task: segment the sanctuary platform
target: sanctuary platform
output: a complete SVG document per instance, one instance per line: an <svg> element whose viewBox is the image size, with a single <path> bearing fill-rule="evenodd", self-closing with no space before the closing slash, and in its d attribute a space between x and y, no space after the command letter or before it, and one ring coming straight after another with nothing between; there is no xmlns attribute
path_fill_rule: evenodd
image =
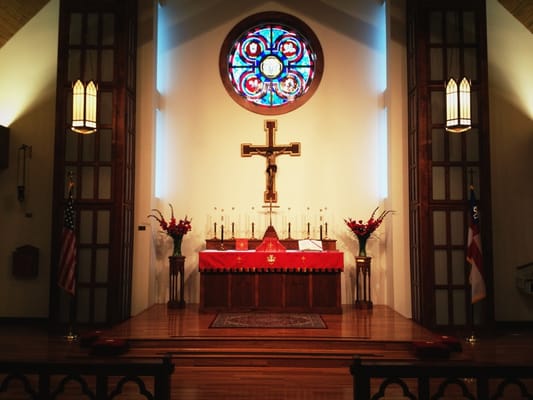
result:
<svg viewBox="0 0 533 400"><path fill-rule="evenodd" d="M199 304L188 304L182 309L169 308L166 304L155 304L139 314L115 326L98 331L99 338L128 341L128 351L120 357L149 358L169 355L176 366L262 366L346 368L346 373L355 355L364 358L404 360L413 359L412 342L435 339L435 334L384 305L376 305L373 310L357 309L350 305L344 305L342 314L319 314L326 328L215 328L210 327L218 312L199 312ZM0 330L0 360L43 359L52 355L53 359L87 357L89 350L75 343L67 343L60 335L48 334L41 329L21 327ZM81 339L87 333L97 332L78 328Z"/></svg>
<svg viewBox="0 0 533 400"><path fill-rule="evenodd" d="M199 304L188 304L185 309L170 309L161 304L157 304L129 320L110 329L106 334L115 338L128 339L131 354L150 356L169 353L177 366L192 366L196 365L243 366L251 365L297 367L348 367L355 355L380 359L413 359L412 342L435 339L434 334L386 306L378 305L372 310L355 309L352 305L343 305L342 314L320 314L326 329L254 328L210 328L218 312L199 312Z"/></svg>

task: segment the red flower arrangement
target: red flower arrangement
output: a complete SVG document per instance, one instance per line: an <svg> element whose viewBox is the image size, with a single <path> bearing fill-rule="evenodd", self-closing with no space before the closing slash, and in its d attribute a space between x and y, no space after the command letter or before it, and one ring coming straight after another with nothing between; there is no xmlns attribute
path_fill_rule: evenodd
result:
<svg viewBox="0 0 533 400"><path fill-rule="evenodd" d="M370 236L381 224L383 220L392 210L385 210L376 218L375 216L377 211L380 207L376 207L367 222L365 224L362 219L357 221L350 219L343 219L352 232L357 236L359 243L359 256L366 257L366 241Z"/></svg>
<svg viewBox="0 0 533 400"><path fill-rule="evenodd" d="M184 219L180 219L178 223L177 223L174 213L173 206L169 204L171 211L171 216L168 223L162 214L158 209L153 209L151 210L157 214L151 214L147 216L155 219L159 222L160 226L174 241L174 245L173 256L181 256L181 243L184 235L188 233L192 228L191 223L192 219L187 219L186 215Z"/></svg>

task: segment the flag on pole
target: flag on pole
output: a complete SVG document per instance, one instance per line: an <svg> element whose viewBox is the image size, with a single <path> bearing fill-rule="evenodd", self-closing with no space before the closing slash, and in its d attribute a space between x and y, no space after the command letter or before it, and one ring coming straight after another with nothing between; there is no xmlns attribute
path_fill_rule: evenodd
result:
<svg viewBox="0 0 533 400"><path fill-rule="evenodd" d="M76 265L77 249L75 232L73 200L72 194L73 184L74 183L70 182L67 202L64 214L64 219L61 237L61 246L59 259L58 278L58 285L68 293L73 296L75 295L76 277Z"/></svg>
<svg viewBox="0 0 533 400"><path fill-rule="evenodd" d="M468 262L471 264L470 278L471 290L471 298L472 304L477 302L486 297L486 290L483 266L483 262L481 240L479 225L479 211L473 185L470 185L470 220L468 232L467 249L466 257Z"/></svg>

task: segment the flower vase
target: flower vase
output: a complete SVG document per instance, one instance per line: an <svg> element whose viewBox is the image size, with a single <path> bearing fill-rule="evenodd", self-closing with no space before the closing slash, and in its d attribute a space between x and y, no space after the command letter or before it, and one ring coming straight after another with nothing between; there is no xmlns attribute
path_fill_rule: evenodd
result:
<svg viewBox="0 0 533 400"><path fill-rule="evenodd" d="M358 236L359 250L358 256L361 257L367 257L366 250L366 246L369 235L364 235L362 236Z"/></svg>
<svg viewBox="0 0 533 400"><path fill-rule="evenodd" d="M182 255L181 248L183 237L182 235L178 235L180 236L173 237L173 251L172 256L180 256Z"/></svg>

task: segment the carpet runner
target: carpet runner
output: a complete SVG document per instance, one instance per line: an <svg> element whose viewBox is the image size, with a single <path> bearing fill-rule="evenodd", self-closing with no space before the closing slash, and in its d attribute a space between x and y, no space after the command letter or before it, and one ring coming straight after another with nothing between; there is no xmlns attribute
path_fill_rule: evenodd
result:
<svg viewBox="0 0 533 400"><path fill-rule="evenodd" d="M224 312L218 314L210 325L210 328L277 328L300 329L326 329L327 327L325 323L319 314L309 313L281 313L259 312Z"/></svg>

